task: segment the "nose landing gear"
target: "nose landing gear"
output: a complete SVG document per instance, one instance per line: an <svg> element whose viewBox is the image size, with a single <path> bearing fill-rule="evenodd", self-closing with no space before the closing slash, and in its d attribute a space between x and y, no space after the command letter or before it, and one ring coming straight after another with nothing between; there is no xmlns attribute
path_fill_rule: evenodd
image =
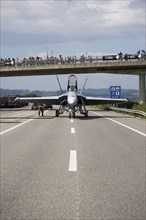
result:
<svg viewBox="0 0 146 220"><path fill-rule="evenodd" d="M71 111L69 111L69 118L75 118L75 112Z"/></svg>

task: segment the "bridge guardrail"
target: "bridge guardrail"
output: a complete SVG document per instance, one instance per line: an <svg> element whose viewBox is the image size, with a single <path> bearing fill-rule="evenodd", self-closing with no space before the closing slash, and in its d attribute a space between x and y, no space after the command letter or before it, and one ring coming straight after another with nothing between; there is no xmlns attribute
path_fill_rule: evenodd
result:
<svg viewBox="0 0 146 220"><path fill-rule="evenodd" d="M142 115L142 116L146 117L146 112L145 112L138 110L127 109L123 108L111 107L109 108L112 110L114 110L124 112L136 114Z"/></svg>
<svg viewBox="0 0 146 220"><path fill-rule="evenodd" d="M103 63L107 62L108 63L115 62L119 63L118 62L136 61L136 60L141 62L146 60L146 52L140 59L137 54L127 54L127 57L123 56L122 58L117 58L117 55L113 55L95 56L85 56L83 55L79 57L73 56L75 57L51 57L46 59L40 58L42 57L33 58L33 57L21 59L14 59L16 58L9 59L11 58L5 59L0 58L0 67L25 66L37 66L55 64L74 64L79 63L83 64L92 63L98 63L102 62Z"/></svg>

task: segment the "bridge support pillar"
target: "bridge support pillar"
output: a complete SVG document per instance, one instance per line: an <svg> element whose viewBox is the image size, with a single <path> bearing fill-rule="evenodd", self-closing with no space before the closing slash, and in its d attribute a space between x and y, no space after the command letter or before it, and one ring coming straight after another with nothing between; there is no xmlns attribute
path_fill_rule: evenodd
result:
<svg viewBox="0 0 146 220"><path fill-rule="evenodd" d="M139 103L141 104L145 104L146 102L146 82L145 75L141 75L143 74L139 75Z"/></svg>

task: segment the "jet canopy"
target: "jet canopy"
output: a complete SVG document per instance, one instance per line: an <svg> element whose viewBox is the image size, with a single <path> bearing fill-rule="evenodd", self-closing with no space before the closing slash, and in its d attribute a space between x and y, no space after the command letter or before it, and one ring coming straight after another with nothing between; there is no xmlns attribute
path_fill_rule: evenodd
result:
<svg viewBox="0 0 146 220"><path fill-rule="evenodd" d="M69 92L77 92L77 79L75 75L70 75L68 79L68 83L67 90Z"/></svg>

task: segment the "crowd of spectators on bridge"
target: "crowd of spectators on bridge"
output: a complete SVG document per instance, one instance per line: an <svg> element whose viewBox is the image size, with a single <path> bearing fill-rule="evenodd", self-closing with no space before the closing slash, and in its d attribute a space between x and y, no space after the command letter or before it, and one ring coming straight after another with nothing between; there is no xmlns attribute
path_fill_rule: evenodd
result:
<svg viewBox="0 0 146 220"><path fill-rule="evenodd" d="M127 53L123 54L122 51L115 55L111 55L95 56L87 56L87 52L85 56L84 54L79 57L75 56L64 57L61 55L57 56L59 57L54 56L50 56L50 57L47 55L46 59L42 59L44 58L38 56L36 57L30 56L32 57L20 59L18 57L16 58L4 58L6 59L0 58L0 66L30 66L37 65L56 64L63 64L74 63L72 64L79 63L93 62L104 61L110 61L114 60L125 61L137 59L138 60L145 60L146 58L146 54L145 50L138 50L137 53L133 54L129 54Z"/></svg>

